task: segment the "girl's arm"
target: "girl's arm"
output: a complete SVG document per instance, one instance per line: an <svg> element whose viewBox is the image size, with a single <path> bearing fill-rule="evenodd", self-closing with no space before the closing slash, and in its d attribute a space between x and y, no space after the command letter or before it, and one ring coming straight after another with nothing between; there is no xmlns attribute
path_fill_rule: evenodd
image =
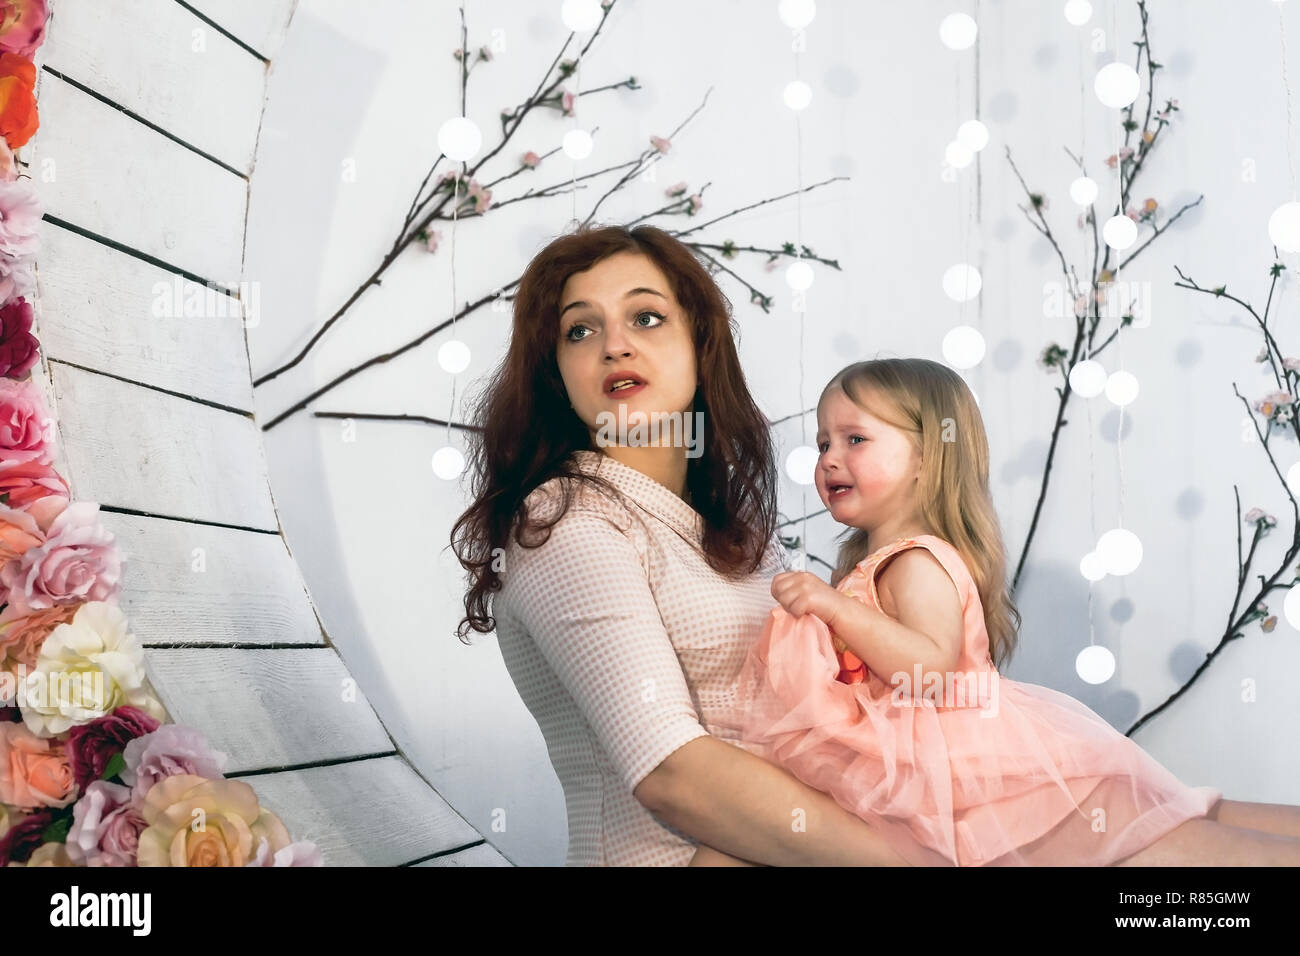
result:
<svg viewBox="0 0 1300 956"><path fill-rule="evenodd" d="M709 847L744 861L779 866L908 866L867 823L838 805L829 795L808 786L780 767L736 745L710 735L693 740L676 750L642 781L633 792L639 801L666 823Z"/></svg>
<svg viewBox="0 0 1300 956"><path fill-rule="evenodd" d="M951 673L959 660L963 641L963 608L954 582L942 565L928 552L919 548L901 551L888 562L877 583L881 606L891 613L886 614L862 600L835 590L831 612L824 618L827 625L871 671L889 683L891 675L903 674L911 682L914 668L919 665L923 675L930 672Z"/></svg>
<svg viewBox="0 0 1300 956"><path fill-rule="evenodd" d="M705 845L700 845L687 865L696 867L711 866L758 866L763 864L756 864L730 855Z"/></svg>

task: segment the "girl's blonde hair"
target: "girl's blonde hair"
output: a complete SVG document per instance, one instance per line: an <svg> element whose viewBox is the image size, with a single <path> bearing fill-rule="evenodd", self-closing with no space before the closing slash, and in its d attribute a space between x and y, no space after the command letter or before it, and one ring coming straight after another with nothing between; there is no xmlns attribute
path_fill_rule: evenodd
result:
<svg viewBox="0 0 1300 956"><path fill-rule="evenodd" d="M823 391L818 407L832 390L840 390L857 406L908 434L922 460L918 489L918 519L959 552L976 584L984 613L991 654L997 667L1008 661L1015 648L1021 616L1006 585L1006 558L999 525L988 484L988 444L980 412L968 387L957 373L941 363L919 358L873 359L852 364L838 372ZM867 531L851 528L839 549L834 577L836 582L869 555Z"/></svg>

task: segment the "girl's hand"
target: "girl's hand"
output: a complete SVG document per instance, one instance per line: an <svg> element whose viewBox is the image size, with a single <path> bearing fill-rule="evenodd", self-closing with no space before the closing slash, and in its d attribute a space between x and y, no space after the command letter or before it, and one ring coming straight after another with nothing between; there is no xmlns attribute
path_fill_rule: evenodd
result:
<svg viewBox="0 0 1300 956"><path fill-rule="evenodd" d="M772 580L771 593L787 612L796 617L808 613L814 614L829 626L833 620L844 595L824 582L815 574L805 571L790 571L777 574Z"/></svg>

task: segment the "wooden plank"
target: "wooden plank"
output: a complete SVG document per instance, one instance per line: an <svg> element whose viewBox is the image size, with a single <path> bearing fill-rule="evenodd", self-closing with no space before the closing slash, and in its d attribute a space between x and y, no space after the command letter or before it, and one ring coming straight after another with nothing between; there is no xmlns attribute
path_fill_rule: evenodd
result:
<svg viewBox="0 0 1300 956"><path fill-rule="evenodd" d="M100 511L100 521L114 536L124 562L122 590L118 601L140 640L146 644L184 642L195 644L246 642L313 645L324 644L324 635L297 565L281 536L179 521Z"/></svg>
<svg viewBox="0 0 1300 956"><path fill-rule="evenodd" d="M43 70L38 73L39 132L26 147L45 213L120 243L203 279L231 288L239 287L248 187L247 181Z"/></svg>
<svg viewBox="0 0 1300 956"><path fill-rule="evenodd" d="M273 531L279 530L268 484L260 430L252 418L51 361L50 369L67 472L61 472L72 486L74 498L158 515L207 521Z"/></svg>
<svg viewBox="0 0 1300 956"><path fill-rule="evenodd" d="M189 5L255 50L266 59L274 59L284 39L297 0L185 0Z"/></svg>
<svg viewBox="0 0 1300 956"><path fill-rule="evenodd" d="M110 4L99 0L60 0L46 43L44 65L83 85L191 145L248 175L252 168L264 98L266 66L231 39L210 27L174 0L134 0Z"/></svg>
<svg viewBox="0 0 1300 956"><path fill-rule="evenodd" d="M309 840L319 845L326 866L393 866L473 842L482 837L398 755L341 764L242 778L256 790L261 804L279 816L294 840Z"/></svg>
<svg viewBox="0 0 1300 956"><path fill-rule="evenodd" d="M250 649L230 648L147 648L145 653L149 678L174 721L201 729L212 747L228 754L227 773L375 754L397 749L333 647L317 648Z"/></svg>
<svg viewBox="0 0 1300 956"><path fill-rule="evenodd" d="M455 853L433 858L413 865L420 867L508 867L515 866L493 847L485 843Z"/></svg>
<svg viewBox="0 0 1300 956"><path fill-rule="evenodd" d="M239 409L251 410L254 406L240 304L238 300L44 220L40 228L42 246L38 266L38 294L42 303L38 335L44 355ZM256 306L247 313L251 325L261 320ZM254 307L260 298L253 292L246 301Z"/></svg>

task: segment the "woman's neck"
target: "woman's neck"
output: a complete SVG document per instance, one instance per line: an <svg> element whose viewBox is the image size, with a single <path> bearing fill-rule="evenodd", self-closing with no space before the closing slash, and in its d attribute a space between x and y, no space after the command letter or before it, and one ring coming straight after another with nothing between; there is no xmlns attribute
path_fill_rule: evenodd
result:
<svg viewBox="0 0 1300 956"><path fill-rule="evenodd" d="M686 486L687 460L684 449L677 447L609 445L595 450L645 474L661 484L683 499L687 504L691 504L689 490Z"/></svg>

